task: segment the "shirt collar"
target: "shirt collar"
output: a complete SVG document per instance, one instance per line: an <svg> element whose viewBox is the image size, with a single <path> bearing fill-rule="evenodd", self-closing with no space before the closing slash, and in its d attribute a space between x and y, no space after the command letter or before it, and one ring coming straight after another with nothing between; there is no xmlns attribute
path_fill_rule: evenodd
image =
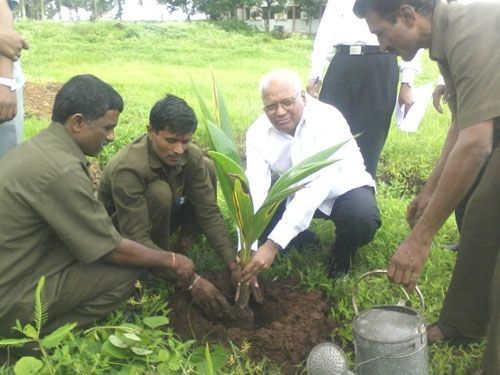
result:
<svg viewBox="0 0 500 375"><path fill-rule="evenodd" d="M67 146L67 151L72 155L79 159L83 165L88 166L89 162L81 149L74 140L68 132L63 124L54 121L48 126L48 131L54 135L61 140L64 145Z"/></svg>
<svg viewBox="0 0 500 375"><path fill-rule="evenodd" d="M448 26L448 5L444 3L438 2L434 9L432 23L432 27L431 46L429 50L429 55L432 60L444 61L446 59L445 50L445 31Z"/></svg>

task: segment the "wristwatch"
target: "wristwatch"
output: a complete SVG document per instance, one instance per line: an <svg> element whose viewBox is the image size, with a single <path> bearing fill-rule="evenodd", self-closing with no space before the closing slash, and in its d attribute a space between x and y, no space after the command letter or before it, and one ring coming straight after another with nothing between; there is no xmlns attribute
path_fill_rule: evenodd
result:
<svg viewBox="0 0 500 375"><path fill-rule="evenodd" d="M5 86L9 87L12 92L17 90L18 89L18 85L16 81L16 80L8 78L0 77L0 84Z"/></svg>

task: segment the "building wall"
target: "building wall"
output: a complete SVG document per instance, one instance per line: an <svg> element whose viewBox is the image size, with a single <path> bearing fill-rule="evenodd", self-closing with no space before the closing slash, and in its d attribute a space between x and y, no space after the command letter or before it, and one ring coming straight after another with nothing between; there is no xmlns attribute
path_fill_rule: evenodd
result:
<svg viewBox="0 0 500 375"><path fill-rule="evenodd" d="M291 19L270 19L270 30L274 30L276 26L279 27L281 26L285 32L294 32L310 34L315 34L318 28L319 24L319 19L312 19L310 26L305 19L296 19L295 21L294 30L292 30L293 22ZM255 19L257 20L250 19L244 20L247 24L255 27L262 31L265 29L265 24L263 19Z"/></svg>

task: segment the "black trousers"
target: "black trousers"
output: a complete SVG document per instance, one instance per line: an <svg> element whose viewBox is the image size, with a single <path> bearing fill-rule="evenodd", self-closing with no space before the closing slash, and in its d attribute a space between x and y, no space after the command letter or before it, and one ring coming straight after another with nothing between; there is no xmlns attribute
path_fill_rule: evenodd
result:
<svg viewBox="0 0 500 375"><path fill-rule="evenodd" d="M319 98L323 102L333 105L344 115L353 135L362 134L356 139L364 159L367 170L375 179L378 162L389 131L390 123L396 101L399 71L395 54L381 53L379 54L355 55L342 55L336 54L333 58L325 75Z"/></svg>
<svg viewBox="0 0 500 375"><path fill-rule="evenodd" d="M340 264L344 265L346 269L350 268L351 260L358 248L370 242L373 238L377 230L381 225L380 213L378 207L375 197L374 188L367 186L363 186L349 191L338 197L334 204L331 214L328 216L316 209L314 217L333 221L335 225L335 241L332 247L332 255ZM286 208L286 200L279 207L276 212L270 223L266 228L260 238L260 244L264 242L281 218Z"/></svg>

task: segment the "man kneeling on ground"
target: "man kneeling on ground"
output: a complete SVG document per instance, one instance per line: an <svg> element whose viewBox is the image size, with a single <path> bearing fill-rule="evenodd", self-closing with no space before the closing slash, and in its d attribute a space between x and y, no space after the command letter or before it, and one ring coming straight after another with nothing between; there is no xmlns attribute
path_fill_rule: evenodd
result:
<svg viewBox="0 0 500 375"><path fill-rule="evenodd" d="M171 232L180 227L180 233L177 248L186 253L192 244L194 236L200 228L223 260L228 266L236 283L239 278L239 267L236 262L236 253L231 244L223 219L216 202L216 177L214 163L205 157L200 149L190 142L197 127L197 118L191 107L181 98L169 94L156 103L151 110L147 132L116 154L104 169L98 190L98 196L110 214L117 229L124 236L152 248L168 250ZM209 283L203 279L199 279L200 289Z"/></svg>
<svg viewBox="0 0 500 375"><path fill-rule="evenodd" d="M264 113L252 124L246 135L247 175L254 205L257 209L263 203L271 184L272 173L282 175L290 168L313 154L339 143L350 140L331 157L339 161L321 170L308 179L309 183L292 197L279 209L264 234L263 243L243 272L243 281L248 282L251 278L270 266L279 250L285 248L294 237L308 228L314 216L331 220L336 224L336 238L331 250L331 260L328 273L332 278L346 273L357 249L371 241L381 224L377 205L374 195L374 181L365 168L361 154L345 120L340 112L331 106L305 95L299 76L294 71L278 70L269 73L262 78L260 84Z"/></svg>
<svg viewBox="0 0 500 375"><path fill-rule="evenodd" d="M122 98L111 86L92 75L79 75L66 82L56 96L50 126L8 153L0 161L0 336L10 336L17 318L23 324L32 321L36 286L40 276L46 276L45 299L48 310L48 320L43 332L49 332L68 322L77 322L80 327L91 323L111 312L133 292L135 282L141 269L150 268L160 277L176 280L179 286L186 288L192 284L191 292L195 301L204 307L219 313L229 309L228 303L213 286L196 279L193 262L182 255L150 248L122 237L115 228L104 207L95 196L85 155L96 156L107 142L113 141L115 128L124 105Z"/></svg>

